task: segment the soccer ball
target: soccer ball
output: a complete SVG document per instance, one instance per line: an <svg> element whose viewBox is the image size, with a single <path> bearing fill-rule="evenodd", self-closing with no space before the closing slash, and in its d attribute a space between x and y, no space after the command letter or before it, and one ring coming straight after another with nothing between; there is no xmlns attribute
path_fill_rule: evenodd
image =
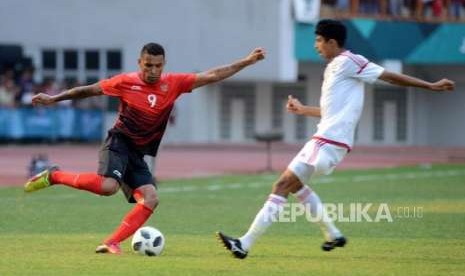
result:
<svg viewBox="0 0 465 276"><path fill-rule="evenodd" d="M131 246L133 251L141 255L150 256L157 256L161 254L164 248L165 240L163 235L158 229L149 226L145 226L138 229L134 234L132 240Z"/></svg>

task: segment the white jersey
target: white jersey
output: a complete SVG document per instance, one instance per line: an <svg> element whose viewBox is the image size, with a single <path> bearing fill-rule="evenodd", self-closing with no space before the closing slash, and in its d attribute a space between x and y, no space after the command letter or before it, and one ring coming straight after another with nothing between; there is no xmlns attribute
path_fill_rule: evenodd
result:
<svg viewBox="0 0 465 276"><path fill-rule="evenodd" d="M344 51L327 64L324 73L324 78L322 86L322 94L320 99L321 119L315 136L320 137L347 145L350 148L352 148L354 139L355 129L362 113L364 98L364 82L372 83L377 80L384 70L384 68L376 64L370 62L363 56L354 54L349 51Z"/></svg>

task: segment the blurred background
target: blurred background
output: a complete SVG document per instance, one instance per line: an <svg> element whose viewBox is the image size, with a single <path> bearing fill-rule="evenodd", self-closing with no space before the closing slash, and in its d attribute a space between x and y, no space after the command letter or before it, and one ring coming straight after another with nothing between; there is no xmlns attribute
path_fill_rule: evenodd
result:
<svg viewBox="0 0 465 276"><path fill-rule="evenodd" d="M99 144L117 116L118 100L108 97L96 97L78 101L63 102L52 108L31 108L31 96L40 92L55 94L69 87L93 83L121 72L136 71L140 48L147 42L157 42L165 46L167 63L165 71L198 72L242 58L257 46L266 48L268 55L266 60L221 83L204 87L180 98L174 109L157 164L157 173L163 177L187 177L223 172L245 172L263 169L281 170L316 129L317 120L287 114L284 108L288 93L305 103L318 105L324 63L314 51L314 25L321 17L342 19L349 31L348 48L393 71L406 73L432 81L446 77L456 81L457 89L453 93L435 94L420 89L395 87L381 82L366 86L365 108L356 134L356 149L342 165L348 167L363 167L436 162L465 162L465 95L464 91L465 59L465 0L244 0L136 0L132 1L112 0L41 0L0 0L0 183L18 183L24 180L26 167L32 166L34 158L64 165L66 169L95 171ZM264 157L267 137L273 141L273 156Z"/></svg>

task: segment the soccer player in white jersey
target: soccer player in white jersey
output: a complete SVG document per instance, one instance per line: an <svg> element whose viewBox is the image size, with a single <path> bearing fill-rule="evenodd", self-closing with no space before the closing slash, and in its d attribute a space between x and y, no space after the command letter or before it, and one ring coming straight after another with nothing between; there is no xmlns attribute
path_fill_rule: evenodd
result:
<svg viewBox="0 0 465 276"><path fill-rule="evenodd" d="M402 74L390 72L378 65L370 62L362 56L354 54L344 48L347 32L345 27L340 21L326 19L318 22L315 32L316 36L315 43L316 50L328 63L325 70L319 107L306 106L290 95L287 104L288 112L301 115L321 118L317 131L311 139L294 158L273 186L272 191L263 207L257 214L247 233L239 238L232 238L218 231L217 236L224 246L237 258L244 259L254 243L279 216L279 212L283 210L282 205L287 202L287 197L291 193L302 203L312 219L316 218L325 238L322 249L329 252L336 247L343 247L347 241L341 232L334 224L328 216L318 195L306 184L312 176L320 174L330 174L352 148L354 137L354 132L362 111L364 98L364 82L372 83L378 79L397 85L417 87L437 91L453 90L454 82L447 79L443 79L433 83Z"/></svg>

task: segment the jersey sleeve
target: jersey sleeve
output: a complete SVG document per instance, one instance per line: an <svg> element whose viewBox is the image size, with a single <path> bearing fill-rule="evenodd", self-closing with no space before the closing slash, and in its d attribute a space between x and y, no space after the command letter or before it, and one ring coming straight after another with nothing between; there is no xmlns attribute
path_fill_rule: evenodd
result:
<svg viewBox="0 0 465 276"><path fill-rule="evenodd" d="M114 96L119 97L117 96L121 96L122 92L120 88L124 76L122 73L111 78L102 80L99 83L100 86L102 90L105 95Z"/></svg>
<svg viewBox="0 0 465 276"><path fill-rule="evenodd" d="M364 67L359 69L359 71L353 76L365 82L371 83L375 82L384 71L384 68L374 63L370 62L368 62Z"/></svg>
<svg viewBox="0 0 465 276"><path fill-rule="evenodd" d="M194 73L178 73L172 75L173 79L177 84L178 92L179 94L191 92L193 88L193 86L196 80L196 74Z"/></svg>
<svg viewBox="0 0 465 276"><path fill-rule="evenodd" d="M346 58L343 66L346 73L349 77L355 78L365 82L371 83L375 82L384 71L383 67L371 62L364 57L360 55L354 55L352 54Z"/></svg>

